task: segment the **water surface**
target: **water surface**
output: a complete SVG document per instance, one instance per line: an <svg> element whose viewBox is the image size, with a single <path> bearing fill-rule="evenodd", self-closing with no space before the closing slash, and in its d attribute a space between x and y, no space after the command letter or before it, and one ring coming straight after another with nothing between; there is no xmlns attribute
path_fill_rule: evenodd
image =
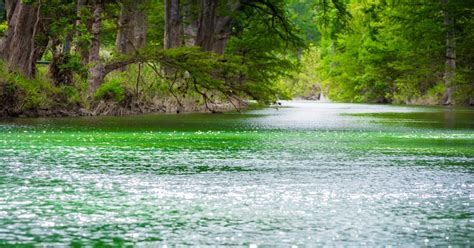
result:
<svg viewBox="0 0 474 248"><path fill-rule="evenodd" d="M12 119L0 121L0 246L18 244L75 245L268 245L301 246L324 245L369 246L392 245L474 245L474 110L467 108L437 108L302 102L284 102L282 107L248 111L244 113L164 115L116 117L38 119Z"/></svg>

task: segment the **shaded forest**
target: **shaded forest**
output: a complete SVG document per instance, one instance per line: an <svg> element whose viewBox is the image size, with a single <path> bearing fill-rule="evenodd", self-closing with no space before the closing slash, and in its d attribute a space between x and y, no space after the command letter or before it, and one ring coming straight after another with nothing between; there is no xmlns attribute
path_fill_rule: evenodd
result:
<svg viewBox="0 0 474 248"><path fill-rule="evenodd" d="M474 5L468 1L450 0L409 2L381 1L215 0L6 0L1 4L2 12L0 51L0 116L50 116L124 114L155 112L214 111L245 108L249 99L266 105L280 99L304 98L320 100L323 95L334 101L388 103L461 105L474 103L474 23L473 19Z"/></svg>

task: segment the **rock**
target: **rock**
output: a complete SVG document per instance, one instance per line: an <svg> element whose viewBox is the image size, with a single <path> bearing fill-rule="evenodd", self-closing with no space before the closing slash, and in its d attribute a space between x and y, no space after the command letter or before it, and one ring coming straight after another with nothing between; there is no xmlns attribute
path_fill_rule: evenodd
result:
<svg viewBox="0 0 474 248"><path fill-rule="evenodd" d="M89 116L91 115L90 111L87 110L83 108L81 108L78 110L79 114L79 115L84 116Z"/></svg>
<svg viewBox="0 0 474 248"><path fill-rule="evenodd" d="M70 111L63 110L59 110L59 114L64 117L67 116L71 116L72 114L72 112Z"/></svg>

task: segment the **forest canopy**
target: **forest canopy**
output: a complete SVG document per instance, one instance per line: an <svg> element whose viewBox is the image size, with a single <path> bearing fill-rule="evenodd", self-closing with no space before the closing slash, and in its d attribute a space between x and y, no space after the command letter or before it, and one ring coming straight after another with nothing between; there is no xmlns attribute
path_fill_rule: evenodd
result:
<svg viewBox="0 0 474 248"><path fill-rule="evenodd" d="M474 104L474 36L474 2L459 0L421 1L361 1L351 0L344 4L345 18L340 18L334 7L328 11L322 11L314 13L319 36L304 54L302 64L289 85L300 95L312 96L323 93L332 100L350 102L394 103L415 104Z"/></svg>
<svg viewBox="0 0 474 248"><path fill-rule="evenodd" d="M110 114L114 111L146 112L171 103L177 112L184 110L187 104L204 106L206 110L214 112L220 103L228 103L237 109L244 105L243 100L253 99L263 103L296 97L316 99L326 96L335 101L423 104L472 104L474 92L474 39L473 4L462 0L414 1L266 0L6 0L1 4L2 16L0 50L0 105L8 116L31 110L52 109L85 109L94 114Z"/></svg>

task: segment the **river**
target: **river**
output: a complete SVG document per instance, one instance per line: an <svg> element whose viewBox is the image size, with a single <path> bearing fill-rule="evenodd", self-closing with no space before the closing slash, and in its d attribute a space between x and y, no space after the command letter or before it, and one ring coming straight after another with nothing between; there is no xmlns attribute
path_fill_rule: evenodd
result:
<svg viewBox="0 0 474 248"><path fill-rule="evenodd" d="M17 244L34 245L115 245L133 245L154 247L158 245L226 245L260 246L264 245L303 246L321 245L342 246L367 246L474 245L474 110L469 108L416 107L333 103L283 102L282 107L249 110L243 113L169 115L165 114L119 117L99 117L36 119L5 119L0 122L0 246Z"/></svg>

